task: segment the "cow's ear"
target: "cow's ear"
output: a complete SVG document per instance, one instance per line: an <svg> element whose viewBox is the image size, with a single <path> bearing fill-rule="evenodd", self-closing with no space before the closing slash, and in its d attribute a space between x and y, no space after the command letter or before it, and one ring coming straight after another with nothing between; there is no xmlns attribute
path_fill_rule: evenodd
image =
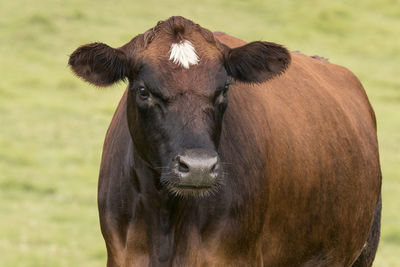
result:
<svg viewBox="0 0 400 267"><path fill-rule="evenodd" d="M129 70L129 61L124 52L118 49L114 49L107 45L102 43L92 43L90 44L84 45L76 49L71 55L68 63L75 74L87 81L98 86L107 86L126 78Z"/></svg>
<svg viewBox="0 0 400 267"><path fill-rule="evenodd" d="M244 82L263 82L271 78L284 72L289 66L291 59L289 51L282 46L274 43L256 41L258 42L252 42L242 46L228 50L225 55L225 66L228 74L238 80Z"/></svg>

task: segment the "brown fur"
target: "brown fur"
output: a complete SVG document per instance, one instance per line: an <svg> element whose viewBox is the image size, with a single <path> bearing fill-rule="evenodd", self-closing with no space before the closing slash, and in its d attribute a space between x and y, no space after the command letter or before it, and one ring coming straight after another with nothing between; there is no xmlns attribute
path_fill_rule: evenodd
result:
<svg viewBox="0 0 400 267"><path fill-rule="evenodd" d="M108 266L351 266L361 254L363 264L354 266L371 266L379 237L380 208L378 213L381 179L376 132L375 116L360 82L350 71L342 67L299 54L291 53L291 66L281 75L274 78L258 75L252 80L260 83L251 84L243 77L229 90L229 103L224 116L218 152L222 161L226 163L227 180L221 192L209 198L194 198L169 200L168 194L158 187L159 176L149 167L146 152L138 153L143 143L135 144L130 133L135 131L133 122L126 119L137 116L131 104L134 100L127 90L123 96L109 127L104 145L100 174L98 199L101 227L108 249ZM180 94L188 96L183 102L176 102L177 112L186 112L191 105L196 107L185 115L195 114L202 104L193 104L199 96L210 97L211 92L198 85L205 84L220 61L226 58L231 48L241 49L246 42L222 33L211 35L209 31L181 18L167 20L174 27L167 27L161 23L143 35L137 37L120 49L133 59L130 66L137 66L138 62L146 62L158 76L162 84L175 85L163 93L172 99L179 99ZM202 63L192 67L190 73L178 68L166 58L171 41L185 37L195 43ZM363 250L367 238L374 245Z"/></svg>

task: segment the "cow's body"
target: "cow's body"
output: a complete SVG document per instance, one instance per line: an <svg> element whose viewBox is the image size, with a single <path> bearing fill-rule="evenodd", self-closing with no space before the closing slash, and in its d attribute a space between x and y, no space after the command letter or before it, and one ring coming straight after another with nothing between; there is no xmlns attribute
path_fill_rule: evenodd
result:
<svg viewBox="0 0 400 267"><path fill-rule="evenodd" d="M154 180L158 179L157 175L146 168L146 164L136 155L128 128L126 113L127 93L123 96L109 128L104 146L99 185L99 207L102 229L108 249L108 266L214 266L349 266L357 259L365 245L371 227L374 212L378 206L381 180L376 133L375 117L362 86L356 77L345 68L298 54L292 54L292 64L285 74L259 85L249 85L239 82L230 90L228 107L224 116L219 154L225 165L226 185L211 198L197 199L170 196L161 190L154 189ZM244 45L242 41L224 34L216 34L218 39L229 46ZM139 182L138 175L147 176L147 183ZM374 243L366 245L376 247L377 239Z"/></svg>
<svg viewBox="0 0 400 267"><path fill-rule="evenodd" d="M130 82L113 118L105 140L100 173L98 199L101 227L108 249L108 266L354 266L372 266L379 239L381 201L380 196L381 179L374 114L363 88L357 78L348 70L320 59L290 52L282 46L268 42L245 42L222 33L214 33L182 17L171 17L119 48L112 48L99 42L79 47L70 57L69 63L75 73L92 84L106 86L125 78ZM238 82L232 86L232 79Z"/></svg>

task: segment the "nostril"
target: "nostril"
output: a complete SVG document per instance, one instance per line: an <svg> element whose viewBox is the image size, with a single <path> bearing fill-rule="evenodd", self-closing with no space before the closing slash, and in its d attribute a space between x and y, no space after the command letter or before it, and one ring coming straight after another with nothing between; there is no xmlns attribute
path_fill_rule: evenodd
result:
<svg viewBox="0 0 400 267"><path fill-rule="evenodd" d="M178 163L178 171L182 173L187 173L189 172L189 168L184 162L180 161Z"/></svg>
<svg viewBox="0 0 400 267"><path fill-rule="evenodd" d="M211 168L211 173L216 173L218 169L218 163L215 163Z"/></svg>

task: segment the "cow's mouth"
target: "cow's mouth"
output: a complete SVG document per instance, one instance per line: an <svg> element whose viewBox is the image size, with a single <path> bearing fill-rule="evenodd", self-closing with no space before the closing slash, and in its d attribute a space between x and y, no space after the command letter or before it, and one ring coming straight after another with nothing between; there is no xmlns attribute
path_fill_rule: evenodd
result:
<svg viewBox="0 0 400 267"><path fill-rule="evenodd" d="M182 190L188 189L189 190L207 190L212 188L212 185L197 186L191 185L176 185L175 187Z"/></svg>
<svg viewBox="0 0 400 267"><path fill-rule="evenodd" d="M172 184L168 184L167 186L167 190L172 194L178 196L191 197L189 196L198 197L204 197L209 196L216 192L218 188L218 184L208 185L190 185Z"/></svg>

